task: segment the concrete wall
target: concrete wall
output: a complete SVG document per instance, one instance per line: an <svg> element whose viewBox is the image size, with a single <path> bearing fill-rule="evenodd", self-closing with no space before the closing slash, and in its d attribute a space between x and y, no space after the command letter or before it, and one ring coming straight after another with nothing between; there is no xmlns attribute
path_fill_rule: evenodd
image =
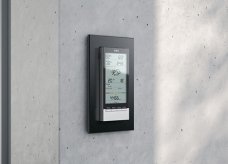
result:
<svg viewBox="0 0 228 164"><path fill-rule="evenodd" d="M54 164L58 163L58 0L41 0L37 1L25 0L11 0L11 68L11 151L12 164Z"/></svg>
<svg viewBox="0 0 228 164"><path fill-rule="evenodd" d="M129 0L119 1L115 0L109 1L102 1L98 0L92 1L83 1L65 0L60 2L60 98L60 163L65 164L86 163L84 164L115 163L119 164L136 163L151 163L154 158L154 119L154 83L154 58L156 54L154 46L156 34L155 31L156 22L154 12L154 1L135 1ZM116 132L112 133L88 134L86 130L86 82L86 71L87 67L86 60L87 53L86 49L87 47L86 40L88 34L93 34L135 37L135 131Z"/></svg>
<svg viewBox="0 0 228 164"><path fill-rule="evenodd" d="M194 1L172 0L164 2L158 2L156 7L157 19L157 43L155 75L156 91L156 105L154 109L156 114L156 120L154 123L157 131L154 139L156 143L155 148L155 160L159 163L176 163L180 164L187 163L201 164L228 163L228 159L227 155L228 151L228 122L227 118L228 114L228 78L227 74L228 68L228 23L227 19L228 13L228 1L218 0L208 0L204 1L198 0Z"/></svg>
<svg viewBox="0 0 228 164"><path fill-rule="evenodd" d="M0 116L0 148L2 147L2 137L1 139L2 135L2 111L1 109ZM2 24L2 1L0 1L0 21ZM2 73L1 75L2 71L2 66L0 63L0 77L0 81L2 81ZM0 50L2 53L2 39L0 39ZM0 94L0 105L2 105L2 94ZM0 162L2 160L1 156L2 154L1 150L3 149L0 149ZM2 38L2 33L0 32L0 38ZM2 30L2 26L0 26L0 30L1 32ZM2 90L0 86L0 93L2 93ZM2 62L2 60L1 59L3 58L0 58L0 62L1 64Z"/></svg>
<svg viewBox="0 0 228 164"><path fill-rule="evenodd" d="M60 164L73 164L77 163L84 164L101 163L134 164L149 164L153 163L162 164L176 163L181 164L188 163L201 164L228 163L228 132L227 107L228 87L227 83L228 57L228 20L228 2L221 0L197 0L193 1L173 0L164 1L136 0L112 0L108 1L102 0L86 1L74 0L60 0L60 7L60 128ZM86 114L86 38L88 34L94 34L124 36L135 37L135 131L94 134L87 134L85 122Z"/></svg>
<svg viewBox="0 0 228 164"><path fill-rule="evenodd" d="M12 66L12 80L11 84L12 106L12 164L50 164L58 163L58 150L60 154L60 164L90 164L94 163L141 164L168 164L172 163L181 164L189 163L200 164L228 163L228 132L227 107L228 87L227 83L228 57L228 21L228 2L223 0L197 0L193 1L181 0L154 1L146 0L112 0L108 1L102 0L59 0L40 1L22 0L12 0ZM87 134L86 129L86 43L86 38L88 34L127 36L135 38L135 131L92 134ZM58 119L58 107L60 111L60 125ZM58 130L60 126L60 139L58 143Z"/></svg>

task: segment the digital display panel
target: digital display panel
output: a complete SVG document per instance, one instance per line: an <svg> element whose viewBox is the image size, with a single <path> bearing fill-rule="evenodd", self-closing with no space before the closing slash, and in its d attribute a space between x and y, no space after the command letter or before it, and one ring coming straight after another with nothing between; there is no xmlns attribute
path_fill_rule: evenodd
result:
<svg viewBox="0 0 228 164"><path fill-rule="evenodd" d="M121 53L105 53L105 104L112 104L127 103L127 54Z"/></svg>

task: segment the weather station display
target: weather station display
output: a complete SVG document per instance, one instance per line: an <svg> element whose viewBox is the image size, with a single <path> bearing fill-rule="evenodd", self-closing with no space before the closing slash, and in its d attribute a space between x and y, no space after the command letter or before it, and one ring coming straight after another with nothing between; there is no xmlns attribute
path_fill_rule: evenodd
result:
<svg viewBox="0 0 228 164"><path fill-rule="evenodd" d="M88 52L88 86L88 125L89 133L106 132L117 131L130 130L134 130L134 38L126 37L103 36L95 35L89 35L88 42L89 49Z"/></svg>
<svg viewBox="0 0 228 164"><path fill-rule="evenodd" d="M105 104L113 104L126 103L127 101L127 54L121 53L105 53Z"/></svg>

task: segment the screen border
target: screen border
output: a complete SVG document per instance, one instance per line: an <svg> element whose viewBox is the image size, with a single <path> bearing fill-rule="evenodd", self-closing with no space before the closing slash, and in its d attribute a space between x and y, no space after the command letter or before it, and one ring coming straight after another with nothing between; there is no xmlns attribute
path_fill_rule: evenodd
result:
<svg viewBox="0 0 228 164"><path fill-rule="evenodd" d="M129 80L129 49L117 48L102 47L101 55L102 55L103 60L101 60L103 63L103 70L102 68L103 74L103 92L103 104L104 108L127 108L128 106L128 102ZM126 103L112 103L106 104L106 74L105 61L105 57L106 53L112 53L117 55L120 54L126 54L126 71Z"/></svg>

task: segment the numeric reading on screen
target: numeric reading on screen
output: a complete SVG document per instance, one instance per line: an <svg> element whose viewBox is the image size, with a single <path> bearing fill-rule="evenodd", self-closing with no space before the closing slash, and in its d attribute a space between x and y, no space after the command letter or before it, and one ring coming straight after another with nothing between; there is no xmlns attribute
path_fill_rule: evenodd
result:
<svg viewBox="0 0 228 164"><path fill-rule="evenodd" d="M111 104L126 103L127 97L127 54L121 53L105 53L105 103L107 104Z"/></svg>

